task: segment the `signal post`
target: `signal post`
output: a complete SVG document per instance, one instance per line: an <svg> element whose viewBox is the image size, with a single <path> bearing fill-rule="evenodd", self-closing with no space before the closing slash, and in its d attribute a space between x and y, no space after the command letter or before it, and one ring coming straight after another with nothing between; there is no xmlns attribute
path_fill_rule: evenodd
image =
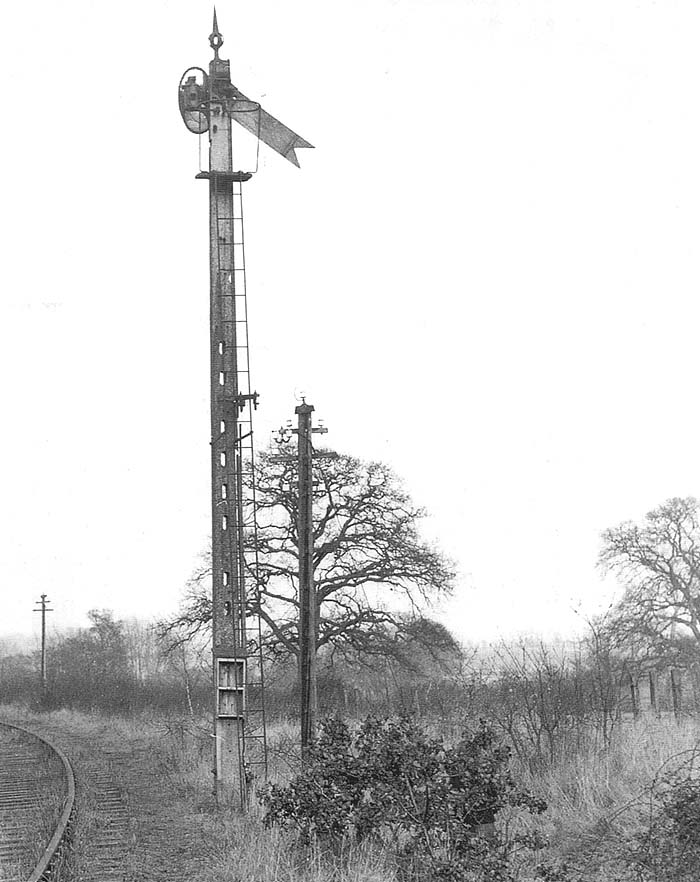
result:
<svg viewBox="0 0 700 882"><path fill-rule="evenodd" d="M257 765L267 767L263 689L264 677L256 557L256 532L252 411L257 407L258 393L251 388L248 339L247 300L243 227L242 186L257 169L257 152L252 169L240 170L241 157L234 152L232 137L233 121L256 137L255 148L260 140L298 167L295 148L312 146L262 109L259 103L247 99L231 82L229 61L218 57L223 41L214 11L213 29L208 41L215 54L207 72L197 67L188 68L179 83L180 112L188 130L200 136L209 134L209 164L195 176L209 182L210 302L211 491L212 531L212 629L216 798L243 810L247 805L249 784Z"/></svg>

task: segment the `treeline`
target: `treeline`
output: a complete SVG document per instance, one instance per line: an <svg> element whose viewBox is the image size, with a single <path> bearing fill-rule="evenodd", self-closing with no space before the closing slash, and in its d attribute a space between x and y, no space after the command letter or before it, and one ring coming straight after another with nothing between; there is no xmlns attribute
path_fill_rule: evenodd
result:
<svg viewBox="0 0 700 882"><path fill-rule="evenodd" d="M323 711L358 718L371 714L381 715L403 711L427 719L446 730L465 720L487 719L505 735L520 759L536 766L547 765L570 750L594 743L602 748L609 746L616 728L644 714L680 717L700 713L700 660L694 646L680 641L669 654L637 653L618 641L615 629L605 621L590 624L589 634L575 641L545 643L541 640L527 639L473 647L436 659L413 656L414 666L398 665L396 659L375 660L373 666L355 666L354 671L336 665L321 668L319 694Z"/></svg>
<svg viewBox="0 0 700 882"><path fill-rule="evenodd" d="M523 761L548 763L570 748L594 739L605 747L617 726L641 713L694 713L700 710L700 672L693 647L678 643L674 652L663 655L634 652L617 640L615 629L600 623L591 624L589 634L576 642L552 643L531 640L461 648L439 624L423 620L412 641L404 641L392 656L341 655L326 650L320 654L318 691L321 715L339 714L352 718L408 712L446 728L466 719L487 718L505 735ZM44 706L127 714L149 710L171 716L199 716L212 710L210 652L206 645L162 643L153 628L134 620L116 620L110 611L91 611L90 626L52 639L47 650L47 680L45 692L40 689L38 654L0 653L0 702L41 702ZM266 701L269 719L294 719L299 709L296 662L289 657L268 663Z"/></svg>
<svg viewBox="0 0 700 882"><path fill-rule="evenodd" d="M88 615L91 626L50 638L47 645L46 688L42 689L40 679L40 652L0 654L0 702L29 702L49 708L61 707L110 713L129 714L149 709L170 714L201 714L210 702L210 675L205 661L193 647L180 647L177 652L165 653L152 628L137 620L117 620L109 610L91 610Z"/></svg>

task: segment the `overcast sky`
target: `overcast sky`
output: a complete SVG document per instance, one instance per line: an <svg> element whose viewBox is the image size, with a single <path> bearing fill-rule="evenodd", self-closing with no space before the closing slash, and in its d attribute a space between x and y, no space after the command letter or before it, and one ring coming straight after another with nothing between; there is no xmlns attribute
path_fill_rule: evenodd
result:
<svg viewBox="0 0 700 882"><path fill-rule="evenodd" d="M568 634L614 597L615 585L602 582L595 566L601 529L643 514L670 496L700 494L697 333L700 241L700 65L697 0L361 0L351 3L218 0L218 18L235 85L317 147L299 152L301 170L262 147L260 170L244 191L253 383L262 396L256 427L259 446L291 415L302 390L329 428L328 445L391 464L432 516L425 528L459 564L459 589L439 617L462 638L488 639L521 631ZM0 360L3 417L0 438L0 632L31 631L33 601L44 590L53 601L52 625L84 624L92 606L150 618L172 611L209 533L207 184L198 181L198 140L180 122L176 90L182 71L210 60L211 3L201 0L37 1L5 5L0 46L3 62Z"/></svg>

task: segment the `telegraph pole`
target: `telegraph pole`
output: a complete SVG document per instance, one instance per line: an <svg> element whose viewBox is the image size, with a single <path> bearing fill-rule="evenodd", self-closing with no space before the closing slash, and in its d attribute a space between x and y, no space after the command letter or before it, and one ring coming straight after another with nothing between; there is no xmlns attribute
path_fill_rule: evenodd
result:
<svg viewBox="0 0 700 882"><path fill-rule="evenodd" d="M318 638L318 606L316 598L314 580L313 488L312 459L331 456L331 454L313 453L312 434L327 434L327 427L312 427L312 414L315 408L302 398L302 404L294 409L298 418L297 429L280 429L280 439L285 439L291 434L297 434L297 465L298 511L297 522L298 544L299 620L299 669L302 760L306 758L310 746L315 736L317 716L317 677L316 654ZM294 461L294 456L279 456L272 459L279 461Z"/></svg>
<svg viewBox="0 0 700 882"><path fill-rule="evenodd" d="M299 564L299 608L300 614L299 627L300 653L299 657L301 698L301 737L302 759L306 756L315 735L317 715L317 673L316 658L318 623L318 607L315 594L313 553L314 549L313 520L312 433L324 433L328 430L322 427L313 428L311 415L315 408L302 400L302 404L294 408L298 418L297 437L298 445L298 522Z"/></svg>
<svg viewBox="0 0 700 882"><path fill-rule="evenodd" d="M41 613L41 682L42 694L45 694L47 682L46 679L46 613L54 610L46 606L49 601L46 594L42 594L39 601L35 601L38 606L32 611Z"/></svg>

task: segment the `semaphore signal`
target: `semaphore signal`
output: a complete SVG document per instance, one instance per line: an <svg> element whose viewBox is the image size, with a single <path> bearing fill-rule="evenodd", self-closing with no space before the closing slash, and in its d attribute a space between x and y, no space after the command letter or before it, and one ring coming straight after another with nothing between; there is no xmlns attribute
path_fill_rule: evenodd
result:
<svg viewBox="0 0 700 882"><path fill-rule="evenodd" d="M251 383L249 351L242 194L242 186L257 169L257 151L253 170L242 169L232 139L234 123L246 130L264 143L297 167L296 149L313 146L244 95L231 81L229 61L218 57L223 41L214 10L213 29L208 40L214 53L207 72L195 66L184 72L179 85L179 109L187 129L200 136L209 134L209 164L195 177L209 181L210 277L210 350L212 531L212 571L213 583L212 628L214 673L215 765L217 797L243 809L247 806L249 786L257 767L266 769L267 760L258 575L255 555L246 554L246 548L257 548L252 414L259 401Z"/></svg>

